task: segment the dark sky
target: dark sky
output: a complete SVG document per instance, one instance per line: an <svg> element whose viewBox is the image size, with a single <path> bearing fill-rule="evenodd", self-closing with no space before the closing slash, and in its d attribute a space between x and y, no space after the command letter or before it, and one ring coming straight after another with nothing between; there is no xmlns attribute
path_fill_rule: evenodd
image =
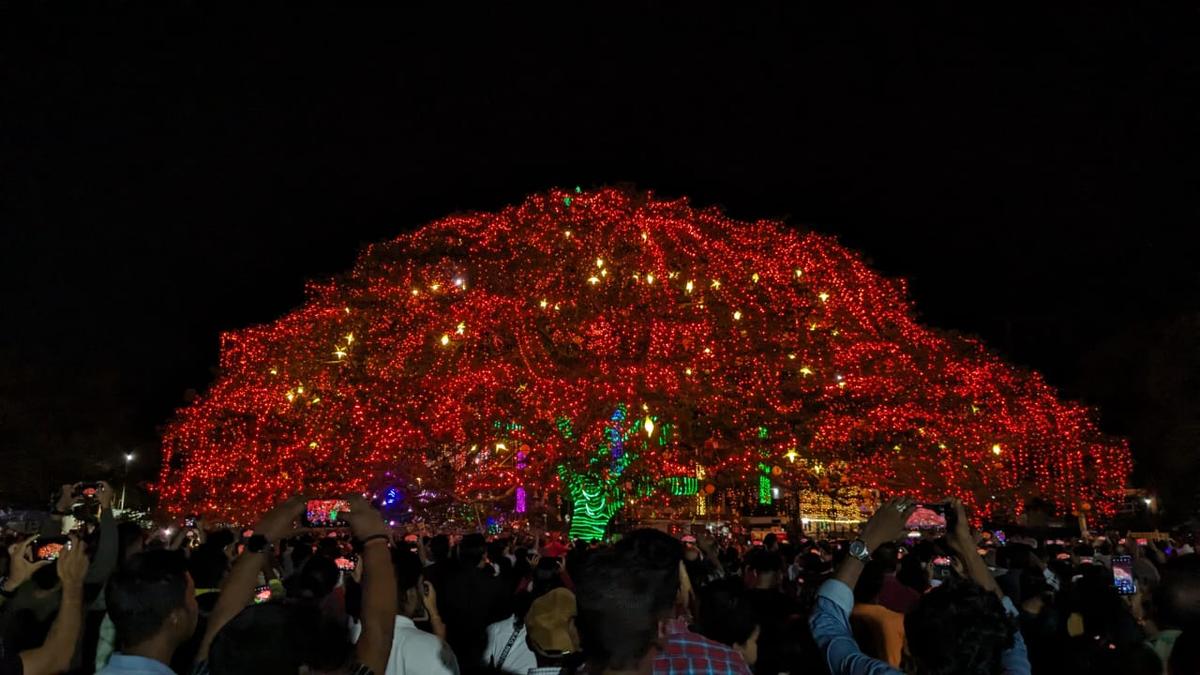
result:
<svg viewBox="0 0 1200 675"><path fill-rule="evenodd" d="M1100 407L1105 429L1131 436L1140 467L1154 466L1183 426L1200 427L1193 409L1158 418L1156 394L1181 358L1197 366L1200 283L1196 253L1200 20L1187 3L1109 10L1083 6L1047 13L952 13L949 4L881 8L842 14L785 3L733 10L650 2L635 9L455 5L436 17L404 7L378 12L349 9L218 10L215 3L165 2L150 12L125 2L100 8L42 3L19 11L3 2L0 229L0 453L19 453L54 444L90 461L110 461L129 446L153 456L156 429L182 401L185 389L205 387L216 361L218 332L275 318L301 301L303 280L346 270L360 247L457 210L495 208L547 187L625 183L724 207L737 218L776 217L840 237L888 274L907 277L924 321L980 335L1011 361L1041 370L1068 395ZM1164 385L1192 389L1193 375Z"/></svg>

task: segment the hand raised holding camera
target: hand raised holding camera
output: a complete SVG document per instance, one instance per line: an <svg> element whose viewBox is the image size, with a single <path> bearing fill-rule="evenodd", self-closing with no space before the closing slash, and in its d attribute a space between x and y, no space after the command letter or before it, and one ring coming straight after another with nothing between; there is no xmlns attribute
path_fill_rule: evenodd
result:
<svg viewBox="0 0 1200 675"><path fill-rule="evenodd" d="M37 570L51 562L47 560L33 561L32 550L37 536L35 535L9 546L10 566L9 574L3 585L3 590L7 592L14 591L34 574Z"/></svg>
<svg viewBox="0 0 1200 675"><path fill-rule="evenodd" d="M350 525L353 536L360 541L376 535L382 535L390 537L391 531L384 522L381 514L359 495L353 495L346 499L350 507L349 511L344 514L344 518Z"/></svg>

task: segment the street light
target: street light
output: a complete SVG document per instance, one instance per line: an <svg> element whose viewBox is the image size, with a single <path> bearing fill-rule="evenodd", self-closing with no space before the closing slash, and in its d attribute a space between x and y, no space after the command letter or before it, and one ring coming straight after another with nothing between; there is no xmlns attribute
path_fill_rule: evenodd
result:
<svg viewBox="0 0 1200 675"><path fill-rule="evenodd" d="M120 508L123 512L125 509L125 504L126 488L128 480L128 471L129 465L135 457L133 453L126 453L124 456L125 461L122 491L120 502Z"/></svg>

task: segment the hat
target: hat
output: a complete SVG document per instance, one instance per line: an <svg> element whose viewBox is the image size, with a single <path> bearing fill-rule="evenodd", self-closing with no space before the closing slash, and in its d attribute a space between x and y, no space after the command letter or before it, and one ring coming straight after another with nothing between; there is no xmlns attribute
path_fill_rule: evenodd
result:
<svg viewBox="0 0 1200 675"><path fill-rule="evenodd" d="M564 588L556 588L535 600L526 614L525 621L529 640L536 649L547 655L553 655L575 651L576 647L571 630L571 624L576 615L576 599L572 592Z"/></svg>

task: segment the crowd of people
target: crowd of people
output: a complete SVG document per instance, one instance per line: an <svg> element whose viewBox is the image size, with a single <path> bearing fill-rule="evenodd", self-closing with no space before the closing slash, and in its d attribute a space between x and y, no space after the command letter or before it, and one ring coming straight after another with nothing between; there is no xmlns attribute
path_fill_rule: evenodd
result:
<svg viewBox="0 0 1200 675"><path fill-rule="evenodd" d="M97 672L103 675L333 673L412 675L507 673L517 675L599 674L948 674L1105 673L1143 675L1200 674L1200 561L1188 543L1130 540L1112 533L1063 541L1017 538L974 529L960 502L949 500L944 530L914 537L906 523L916 504L902 497L885 502L856 534L842 539L770 535L753 543L640 529L611 535L608 542L565 541L554 536L406 533L389 526L368 501L351 496L344 529L308 530L299 527L306 504L299 496L278 505L248 529L219 527L191 517L151 533L114 517L112 487L100 482L81 504L79 486L66 486L39 535L6 532L0 567L0 675Z"/></svg>

